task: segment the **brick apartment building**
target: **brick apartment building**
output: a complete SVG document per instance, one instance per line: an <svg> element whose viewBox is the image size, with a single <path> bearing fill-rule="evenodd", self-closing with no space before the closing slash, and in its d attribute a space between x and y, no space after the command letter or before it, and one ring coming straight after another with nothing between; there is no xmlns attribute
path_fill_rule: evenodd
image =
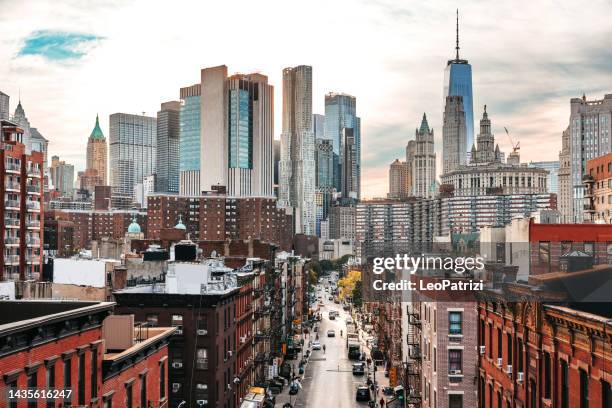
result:
<svg viewBox="0 0 612 408"><path fill-rule="evenodd" d="M0 184L0 194L3 199L3 205L0 209L0 231L3 248L0 252L0 263L3 267L0 271L0 280L19 280L32 279L37 280L42 278L43 219L44 215L43 197L44 191L44 184L42 179L44 158L42 153L36 151L27 156L22 139L23 130L10 121L2 120L0 124L1 131L0 150L0 176L3 180Z"/></svg>
<svg viewBox="0 0 612 408"><path fill-rule="evenodd" d="M273 243L284 249L290 249L292 239L291 222L284 210L276 207L276 198L258 197L232 197L214 193L209 195L195 196L181 196L160 194L148 196L147 221L148 239L158 239L161 230L165 228L171 228L181 220L185 225L192 240L222 240L229 239L238 240L251 238Z"/></svg>
<svg viewBox="0 0 612 408"><path fill-rule="evenodd" d="M608 224L612 224L612 153L587 161L586 168L586 174L583 179L585 187L584 219L588 222L599 222Z"/></svg>
<svg viewBox="0 0 612 408"><path fill-rule="evenodd" d="M167 403L167 375L168 339L175 330L171 328L139 329L134 327L132 315L118 320L111 316L114 304L103 302L43 301L1 301L0 306L0 387L2 394L0 406L11 408L21 408L36 406L56 407L83 406L99 408L115 406L120 407L165 407ZM27 388L72 390L71 394L55 400L39 399L37 404L33 401L8 399L8 391Z"/></svg>
<svg viewBox="0 0 612 408"><path fill-rule="evenodd" d="M590 407L609 407L612 402L610 386L612 370L612 354L610 350L612 334L608 326L612 323L609 303L589 304L575 304L570 307L543 303L533 296L531 301L509 303L498 293L491 291L482 294L478 307L478 327L479 349L478 370L479 408L539 407L583 408Z"/></svg>

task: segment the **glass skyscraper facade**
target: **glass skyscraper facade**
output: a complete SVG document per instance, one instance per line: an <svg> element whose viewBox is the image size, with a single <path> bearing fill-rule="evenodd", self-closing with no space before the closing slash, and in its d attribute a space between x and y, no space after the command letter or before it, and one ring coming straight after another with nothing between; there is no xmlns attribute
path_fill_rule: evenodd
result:
<svg viewBox="0 0 612 408"><path fill-rule="evenodd" d="M350 95L338 93L330 93L325 96L325 138L331 141L333 149L334 170L333 179L333 185L337 191L341 191L343 154L342 137L344 129L352 129L352 134L354 138L356 160L354 164L356 168L353 172L356 176L357 180L352 181L356 189L358 199L360 195L360 160L361 156L360 151L361 142L360 133L360 119L356 114L356 98Z"/></svg>
<svg viewBox="0 0 612 408"><path fill-rule="evenodd" d="M465 113L466 133L466 155L470 152L474 142L474 128L473 105L472 80L472 71L471 66L467 60L456 59L454 60L449 60L445 70L444 89L444 95L445 101L447 96L463 96L463 108Z"/></svg>
<svg viewBox="0 0 612 408"><path fill-rule="evenodd" d="M200 165L200 95L188 96L184 97L180 112L180 171L200 171Z"/></svg>
<svg viewBox="0 0 612 408"><path fill-rule="evenodd" d="M252 107L248 90L243 89L231 89L229 96L229 168L253 169L253 164L252 156L253 144Z"/></svg>

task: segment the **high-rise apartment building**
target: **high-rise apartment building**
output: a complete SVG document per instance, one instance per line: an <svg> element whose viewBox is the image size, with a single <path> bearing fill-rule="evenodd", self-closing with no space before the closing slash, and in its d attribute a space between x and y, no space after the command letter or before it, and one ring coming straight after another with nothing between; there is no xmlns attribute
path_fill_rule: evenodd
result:
<svg viewBox="0 0 612 408"><path fill-rule="evenodd" d="M463 108L465 115L466 131L465 152L467 157L470 153L474 140L474 126L473 105L472 82L472 69L467 60L460 59L459 52L459 30L458 11L457 14L456 43L456 54L455 59L449 60L445 69L444 84L444 90L445 106L447 96L461 96L463 101Z"/></svg>
<svg viewBox="0 0 612 408"><path fill-rule="evenodd" d="M325 115L317 114L313 114L313 123L312 121L314 135L315 139L324 139L325 137Z"/></svg>
<svg viewBox="0 0 612 408"><path fill-rule="evenodd" d="M10 96L0 91L0 120L7 120L9 119L10 105Z"/></svg>
<svg viewBox="0 0 612 408"><path fill-rule="evenodd" d="M279 204L284 207L293 209L295 228L295 232L310 235L315 235L315 205L314 198L316 178L315 173L314 146L314 136L312 122L312 67L303 65L295 67L285 68L283 72L283 127L281 137L281 160L279 164L280 180L280 193Z"/></svg>
<svg viewBox="0 0 612 408"><path fill-rule="evenodd" d="M467 133L465 114L462 96L447 96L445 99L445 107L443 121L443 134L442 138L443 144L443 174L454 170L466 163L467 140L466 131Z"/></svg>
<svg viewBox="0 0 612 408"><path fill-rule="evenodd" d="M327 219L329 210L334 194L336 190L333 186L333 147L330 140L317 138L315 144L315 162L316 188L315 192L316 232L317 236L320 236L321 230L320 225L323 220ZM314 118L322 115L313 115Z"/></svg>
<svg viewBox="0 0 612 408"><path fill-rule="evenodd" d="M110 181L114 194L118 196L132 197L135 185L143 182L145 177L155 173L156 167L157 118L123 113L115 113L110 116L109 142L110 146Z"/></svg>
<svg viewBox="0 0 612 408"><path fill-rule="evenodd" d="M343 173L343 169L350 169L344 163L345 153L346 149L344 146L344 129L350 129L351 139L354 146L354 158L348 157L347 160L353 160L352 171L354 171L354 186L353 190L358 200L360 198L361 150L361 132L360 119L356 114L356 97L342 93L330 93L325 96L325 138L332 141L334 156L334 186L338 192L342 190Z"/></svg>
<svg viewBox="0 0 612 408"><path fill-rule="evenodd" d="M388 198L406 198L410 196L412 184L412 172L411 166L408 162L403 162L397 159L389 165L389 189Z"/></svg>
<svg viewBox="0 0 612 408"><path fill-rule="evenodd" d="M7 120L0 120L1 139L0 146L0 195L4 200L3 205L0 209L0 237L3 247L0 253L0 280L21 280L32 279L37 280L42 278L43 212L43 202L44 188L42 180L43 174L43 156L41 152L26 153L22 137L23 130L15 123Z"/></svg>
<svg viewBox="0 0 612 408"><path fill-rule="evenodd" d="M587 164L586 174L583 180L585 184L584 220L588 222L595 222L599 223L612 224L612 153L588 161Z"/></svg>
<svg viewBox="0 0 612 408"><path fill-rule="evenodd" d="M435 196L436 190L436 155L434 151L434 130L430 129L427 120L426 116L424 113L420 128L416 128L415 149L413 161L413 179L412 183L415 196L427 198Z"/></svg>
<svg viewBox="0 0 612 408"><path fill-rule="evenodd" d="M573 218L572 209L571 157L570 152L570 137L569 126L562 134L562 148L559 154L558 187L558 209L560 213L560 222L565 223L570 223Z"/></svg>
<svg viewBox="0 0 612 408"><path fill-rule="evenodd" d="M586 173L586 165L587 161L606 154L612 152L612 94L606 94L602 100L587 101L586 96L579 98L572 98L570 102L571 113L569 122L571 165L572 201L572 222L581 222L583 218L583 209L584 189L582 178Z"/></svg>
<svg viewBox="0 0 612 408"><path fill-rule="evenodd" d="M50 168L49 167L50 176L54 189L60 193L62 197L72 197L74 186L74 166L62 160L60 160L58 156L53 156Z"/></svg>
<svg viewBox="0 0 612 408"><path fill-rule="evenodd" d="M86 172L88 169L91 176L95 172L98 178L99 183L92 186L99 185L107 185L107 166L108 160L106 139L100 127L98 115L96 119L95 125L88 139L86 159Z"/></svg>
<svg viewBox="0 0 612 408"><path fill-rule="evenodd" d="M344 128L342 132L342 152L340 161L341 163L341 197L344 198L359 200L359 184L358 149L354 131L352 128Z"/></svg>
<svg viewBox="0 0 612 408"><path fill-rule="evenodd" d="M201 193L200 184L200 155L201 143L200 139L201 127L201 84L196 84L191 86L180 89L181 108L180 109L180 138L179 147L180 155L179 168L180 172L179 179L179 195L196 195Z"/></svg>
<svg viewBox="0 0 612 408"><path fill-rule="evenodd" d="M156 182L155 191L169 193L179 193L179 168L180 120L180 115L181 103L178 101L171 101L161 104L161 109L157 113L157 137Z"/></svg>

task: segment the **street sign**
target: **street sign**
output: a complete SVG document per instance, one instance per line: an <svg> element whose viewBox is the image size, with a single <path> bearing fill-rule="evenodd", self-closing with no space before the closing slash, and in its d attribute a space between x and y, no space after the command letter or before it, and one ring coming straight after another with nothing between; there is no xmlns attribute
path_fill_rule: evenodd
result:
<svg viewBox="0 0 612 408"><path fill-rule="evenodd" d="M391 387L395 387L397 384L397 369L396 367L392 367L389 372L389 383Z"/></svg>

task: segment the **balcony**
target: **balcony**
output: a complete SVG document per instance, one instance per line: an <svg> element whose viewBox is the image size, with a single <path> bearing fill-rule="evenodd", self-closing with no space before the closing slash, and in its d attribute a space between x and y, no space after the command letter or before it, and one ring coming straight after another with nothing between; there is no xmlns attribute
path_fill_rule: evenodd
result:
<svg viewBox="0 0 612 408"><path fill-rule="evenodd" d="M5 245L19 245L20 241L18 237L5 237L4 240Z"/></svg>
<svg viewBox="0 0 612 408"><path fill-rule="evenodd" d="M41 240L37 237L26 237L26 244L29 246L40 246L41 242Z"/></svg>
<svg viewBox="0 0 612 408"><path fill-rule="evenodd" d="M5 218L4 225L5 223L5 227L19 227L20 225L20 220L17 218Z"/></svg>
<svg viewBox="0 0 612 408"><path fill-rule="evenodd" d="M5 185L5 189L7 190L16 191L20 191L20 185L19 183L11 182L6 182Z"/></svg>
<svg viewBox="0 0 612 408"><path fill-rule="evenodd" d="M10 208L19 209L20 205L19 201L15 200L5 200L5 208Z"/></svg>
<svg viewBox="0 0 612 408"><path fill-rule="evenodd" d="M19 256L17 255L5 255L4 258L4 263L7 264L18 264L19 262Z"/></svg>
<svg viewBox="0 0 612 408"><path fill-rule="evenodd" d="M27 255L26 258L26 263L32 264L35 263L40 263L40 255Z"/></svg>
<svg viewBox="0 0 612 408"><path fill-rule="evenodd" d="M28 193L39 194L41 193L40 188L40 186L36 185L28 185L27 184L26 189Z"/></svg>
<svg viewBox="0 0 612 408"><path fill-rule="evenodd" d="M6 163L5 161L5 171L8 172L16 173L20 173L20 165L12 163Z"/></svg>
<svg viewBox="0 0 612 408"><path fill-rule="evenodd" d="M39 211L40 209L40 203L36 201L28 201L30 200L26 201L26 208L29 210Z"/></svg>
<svg viewBox="0 0 612 408"><path fill-rule="evenodd" d="M40 228L41 224L42 223L38 220L27 220L26 223L27 227L30 228Z"/></svg>
<svg viewBox="0 0 612 408"><path fill-rule="evenodd" d="M35 168L28 168L27 173L29 177L40 177L41 173L41 172L39 169Z"/></svg>

